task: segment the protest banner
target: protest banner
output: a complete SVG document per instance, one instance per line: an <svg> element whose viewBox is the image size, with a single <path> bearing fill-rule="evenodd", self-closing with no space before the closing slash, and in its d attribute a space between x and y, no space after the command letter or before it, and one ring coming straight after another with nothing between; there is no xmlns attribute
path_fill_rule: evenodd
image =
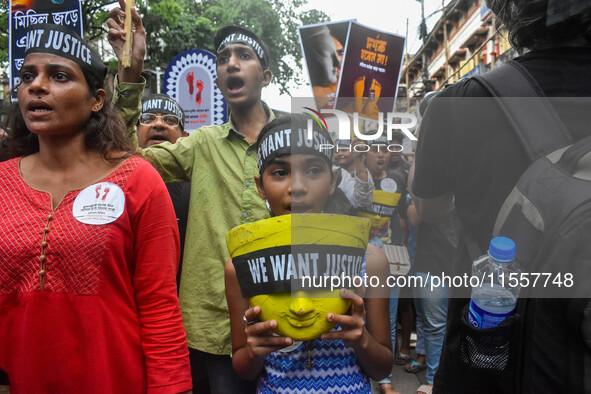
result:
<svg viewBox="0 0 591 394"><path fill-rule="evenodd" d="M9 34L9 71L10 75L9 79L9 83L11 91L11 100L16 101L16 92L14 88L20 84L20 69L24 61L26 44L26 30L31 25L45 23L51 23L66 26L76 32L79 36L83 37L82 24L81 4L79 0L62 0L58 1L46 0L10 0L10 7Z"/></svg>
<svg viewBox="0 0 591 394"><path fill-rule="evenodd" d="M343 62L348 33L350 24L353 20L337 22L317 24L298 27L298 31L304 60L315 99L317 108L332 109L334 105Z"/></svg>
<svg viewBox="0 0 591 394"><path fill-rule="evenodd" d="M355 22L351 22L339 86L336 99L335 108L351 114L357 113L361 119L377 120L380 113L393 112L396 98L403 57L405 41L405 37L374 29Z"/></svg>
<svg viewBox="0 0 591 394"><path fill-rule="evenodd" d="M185 131L190 132L202 126L211 125L219 125L227 122L228 115L227 104L215 83L217 75L216 70L216 56L207 51L198 49L194 49L179 53L169 64L164 75L164 92L177 101L185 113Z"/></svg>

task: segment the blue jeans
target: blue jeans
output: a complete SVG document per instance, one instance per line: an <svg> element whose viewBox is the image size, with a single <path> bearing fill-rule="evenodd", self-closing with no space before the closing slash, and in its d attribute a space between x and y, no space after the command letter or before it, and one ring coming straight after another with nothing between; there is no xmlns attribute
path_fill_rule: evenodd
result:
<svg viewBox="0 0 591 394"><path fill-rule="evenodd" d="M390 324L391 334L392 350L395 354L396 332L397 311L398 305L398 300L400 291L400 287L395 286L390 289ZM378 382L379 384L386 383L391 383L391 374L387 377Z"/></svg>
<svg viewBox="0 0 591 394"><path fill-rule="evenodd" d="M426 354L427 372L426 376L428 384L432 384L434 376L438 367L443 342L445 334L449 291L450 289L446 287L434 287L432 291L430 287L431 281L431 276L423 272L415 272L415 275L422 277L427 283L425 287L419 286L413 289L416 313L417 327L417 343L416 350L417 354Z"/></svg>

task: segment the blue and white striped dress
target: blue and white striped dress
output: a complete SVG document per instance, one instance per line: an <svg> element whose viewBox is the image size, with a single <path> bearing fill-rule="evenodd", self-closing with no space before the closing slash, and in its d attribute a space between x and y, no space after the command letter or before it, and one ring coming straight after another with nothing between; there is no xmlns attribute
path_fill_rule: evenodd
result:
<svg viewBox="0 0 591 394"><path fill-rule="evenodd" d="M359 394L372 394L371 383L357 362L354 350L344 344L343 340L323 340L319 338L312 341L302 342L298 341L291 346L272 353L266 359L263 373L260 377L256 393L282 393L315 394L319 393L328 394L352 393ZM364 257L360 277L366 273L366 261ZM312 364L312 369L306 369L309 357ZM341 330L338 324L333 330ZM311 353L308 357L308 349Z"/></svg>
<svg viewBox="0 0 591 394"><path fill-rule="evenodd" d="M358 393L372 393L371 385L368 378L362 371L356 360L354 350L344 344L342 340L325 340L318 339L304 343L299 342L288 348L272 353L267 357L263 374L259 380L257 393ZM310 359L313 364L311 369L306 368L308 357L308 347L310 351Z"/></svg>

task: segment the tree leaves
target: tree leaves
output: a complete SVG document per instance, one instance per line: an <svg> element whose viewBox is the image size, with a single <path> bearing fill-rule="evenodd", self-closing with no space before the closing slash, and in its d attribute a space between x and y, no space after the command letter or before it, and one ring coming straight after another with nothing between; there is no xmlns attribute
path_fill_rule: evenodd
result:
<svg viewBox="0 0 591 394"><path fill-rule="evenodd" d="M253 30L267 45L271 54L270 68L273 74L273 79L280 87L282 93L288 93L288 82L305 83L298 76L301 69L301 53L297 30L297 26L328 21L328 16L319 10L299 11L300 7L306 4L307 0L147 0L137 0L136 5L142 18L147 35L147 48L146 69L154 69L158 66L164 68L177 54L190 49L204 49L214 52L213 37L218 29L229 24L238 24ZM105 22L108 16L108 5L117 5L115 0L82 0L83 27L85 38L91 41L97 41L106 36L107 29ZM8 0L0 0L0 60L1 64L6 64L8 51Z"/></svg>
<svg viewBox="0 0 591 394"><path fill-rule="evenodd" d="M8 0L0 0L0 63L2 66L3 70L8 59L8 25L9 5Z"/></svg>
<svg viewBox="0 0 591 394"><path fill-rule="evenodd" d="M314 10L314 12L302 12L298 10L307 0L296 0L288 2L277 0L203 0L199 2L192 0L143 0L138 3L138 9L143 17L148 42L147 67L165 67L177 54L186 50L198 48L215 52L213 46L213 38L217 29L229 24L237 24L253 30L267 45L271 54L270 68L274 76L274 80L281 88L282 93L287 93L288 81L304 82L296 79L301 67L300 63L301 53L296 27L303 24L317 23L329 19L324 13ZM173 2L180 10L175 15Z"/></svg>

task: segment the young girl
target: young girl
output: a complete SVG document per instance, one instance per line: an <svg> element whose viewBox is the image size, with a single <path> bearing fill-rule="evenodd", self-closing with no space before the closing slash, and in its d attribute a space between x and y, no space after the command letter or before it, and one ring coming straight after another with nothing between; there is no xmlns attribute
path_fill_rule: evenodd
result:
<svg viewBox="0 0 591 394"><path fill-rule="evenodd" d="M233 365L238 374L245 379L254 379L259 377L258 392L325 392L329 390L341 393L371 393L371 386L368 377L378 380L388 375L392 366L392 355L388 321L388 299L374 297L387 297L388 291L382 288L367 290L365 300L351 291L341 290L340 296L351 300L350 315L327 314L326 319L339 324L337 328L312 341L296 342L290 338L274 335L273 331L277 326L277 320L260 322L256 319L260 312L260 306L250 308L240 289L233 264L230 258L226 264L226 292L230 315L232 333ZM273 215L283 215L293 213L321 213L335 189L335 177L331 169L332 151L319 151L317 145L309 147L299 139L306 135L307 118L295 115L277 118L263 129L257 141L259 160L260 177L255 178L260 195L267 200ZM379 249L369 246L366 255L367 274L385 276L389 273L385 256ZM285 132L291 133L291 147L272 150L263 142ZM314 129L314 140L321 141L330 137L325 130Z"/></svg>

